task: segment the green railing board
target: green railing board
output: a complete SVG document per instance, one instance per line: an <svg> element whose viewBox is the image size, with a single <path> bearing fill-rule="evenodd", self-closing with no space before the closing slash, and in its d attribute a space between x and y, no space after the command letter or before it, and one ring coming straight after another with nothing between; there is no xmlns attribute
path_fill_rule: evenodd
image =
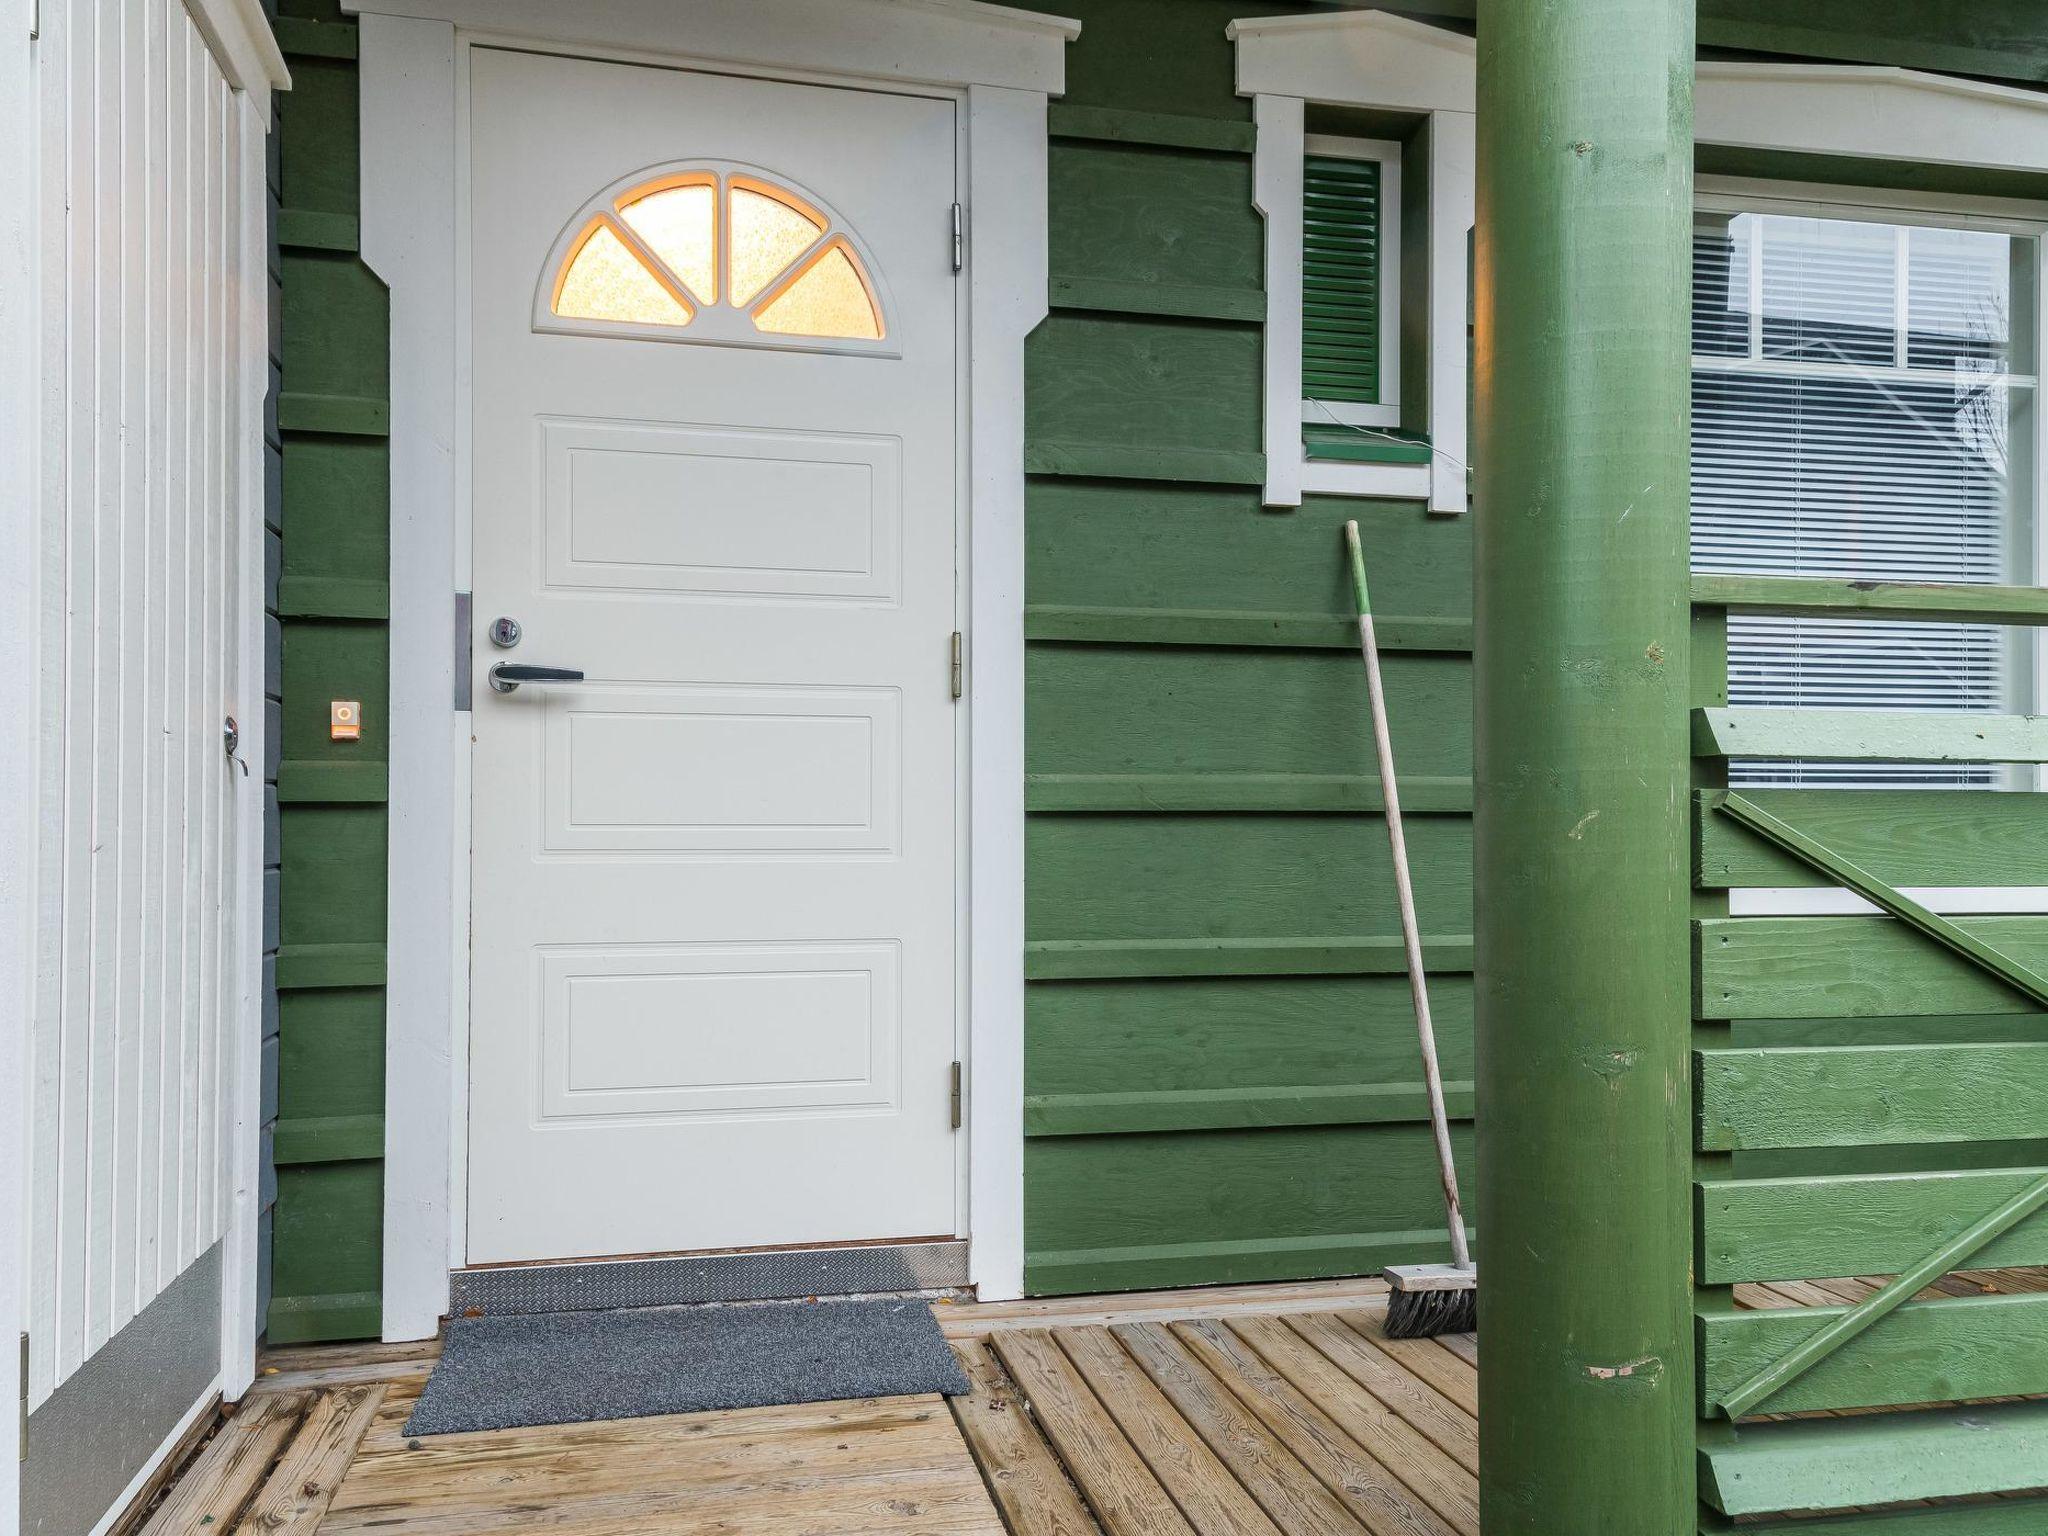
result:
<svg viewBox="0 0 2048 1536"><path fill-rule="evenodd" d="M2032 1490L2048 1475L2048 1402L1840 1418L1822 1418L1740 1426L1721 1443L1704 1443L1699 1451L1701 1495L1713 1508L1732 1516L1838 1510L1938 1498Z"/></svg>
<svg viewBox="0 0 2048 1536"><path fill-rule="evenodd" d="M1258 773L1280 768L1299 773L1349 775L1371 772L1374 762L1370 721L1356 652L1051 644L1030 646L1026 655L1027 771L1033 773ZM1430 776L1467 775L1471 768L1472 694L1470 661L1462 656L1408 652L1384 658L1385 688L1403 774Z"/></svg>
<svg viewBox="0 0 2048 1536"><path fill-rule="evenodd" d="M2048 587L1873 582L1836 579L1714 575L1695 574L1690 582L1693 603L1747 613L1789 617L1868 618L1895 621L1947 621L2023 625L2048 625Z"/></svg>
<svg viewBox="0 0 2048 1536"><path fill-rule="evenodd" d="M1103 814L1033 815L1026 826L1026 858L1035 875L1026 892L1026 932L1029 940L1251 940L1329 935L1396 938L1401 928L1385 825L1379 816L1316 818L1286 815L1206 815L1190 817ZM1472 927L1471 821L1463 816L1417 818L1406 830L1416 901L1425 932L1468 933Z"/></svg>
<svg viewBox="0 0 2048 1536"><path fill-rule="evenodd" d="M2048 762L2048 716L1975 714L1962 712L1907 712L1761 707L1718 707L1694 710L1693 747L1697 755L1758 759L1981 764Z"/></svg>
<svg viewBox="0 0 2048 1536"><path fill-rule="evenodd" d="M1298 1085L1288 1088L1227 1088L1029 1095L1023 1100L1026 1136L1132 1134L1152 1132L1423 1121L1429 1114L1423 1083L1387 1081L1383 1082ZM1445 1081L1447 1114L1458 1120L1472 1119L1472 1084L1468 1081Z"/></svg>
<svg viewBox="0 0 2048 1536"><path fill-rule="evenodd" d="M1925 1016L1743 1020L1731 1031L1731 1044L1745 1048L1777 1048L1879 1045L1938 1045L1964 1041L1980 1044L2048 1040L2048 1011L2016 1014L1949 1014Z"/></svg>
<svg viewBox="0 0 2048 1536"><path fill-rule="evenodd" d="M1744 789L1742 795L1893 884L1905 886L2029 886L2048 880L2048 797L1998 791L1940 790ZM1831 886L1834 882L1801 860L1711 809L1712 790L1695 796L1695 880L1704 889Z"/></svg>
<svg viewBox="0 0 2048 1536"><path fill-rule="evenodd" d="M1124 812L1175 813L1357 813L1384 811L1384 792L1376 775L1252 774L1202 773L1198 774L1032 774L1026 776L1026 809L1035 812L1107 813ZM1445 776L1402 776L1398 783L1403 815L1470 814L1474 805L1470 778Z"/></svg>
<svg viewBox="0 0 2048 1536"><path fill-rule="evenodd" d="M1048 253L1056 303L1062 284L1100 281L1131 289L1193 289L1233 295L1249 310L1220 318L1257 320L1263 316L1263 224L1252 204L1252 162L1242 155L1219 159L1213 153L1097 138L1052 142L1048 155Z"/></svg>
<svg viewBox="0 0 2048 1536"><path fill-rule="evenodd" d="M1978 1214L1968 1226L1925 1251L1884 1284L1821 1325L1745 1381L1720 1394L1719 1410L1731 1419L1745 1416L1794 1387L1811 1373L1863 1339L1871 1329L1895 1316L1898 1310L1951 1272L1972 1267L1978 1255L1998 1238L2048 1207L2048 1175L2033 1181L1997 1205Z"/></svg>
<svg viewBox="0 0 2048 1536"><path fill-rule="evenodd" d="M2048 1499L2009 1499L1917 1506L1872 1513L1788 1521L1745 1521L1740 1524L1703 1512L1698 1536L2039 1536L2048 1530Z"/></svg>
<svg viewBox="0 0 2048 1536"><path fill-rule="evenodd" d="M1779 1413L1900 1406L2048 1393L2048 1293L1910 1301L1759 1404L1758 1412ZM1697 1320L1699 1393L1701 1413L1819 1329L1851 1312L1847 1306L1743 1311L1701 1315ZM2048 1478L2048 1466L2042 1467L2035 1482Z"/></svg>
<svg viewBox="0 0 2048 1536"><path fill-rule="evenodd" d="M1897 1274L1936 1244L2039 1178L2042 1167L1942 1169L1918 1172L1744 1178L1707 1181L1695 1187L1696 1269L1703 1284ZM1971 1267L1996 1268L2048 1265L2048 1219L2037 1215L1992 1242L1970 1260Z"/></svg>
<svg viewBox="0 0 2048 1536"><path fill-rule="evenodd" d="M1851 916L1707 919L1696 923L1695 1004L1702 1019L1763 1019L2036 1012L2038 1007L2005 983L1893 918ZM1959 917L1956 924L2035 970L2048 964L2048 917Z"/></svg>
<svg viewBox="0 0 2048 1536"><path fill-rule="evenodd" d="M1358 519L1377 605L1389 615L1435 617L1470 624L1472 519L1432 519L1421 501L1309 496L1283 515L1266 512L1257 489L1040 478L1026 484L1027 593L1030 606L1300 615L1348 621L1353 611L1341 561L1344 522Z"/></svg>
<svg viewBox="0 0 2048 1536"><path fill-rule="evenodd" d="M1697 1145L1701 1151L1727 1151L1768 1148L1952 1142L2048 1137L2048 1042L1941 1045L1707 1050L1695 1054Z"/></svg>
<svg viewBox="0 0 2048 1536"><path fill-rule="evenodd" d="M1896 886L1847 858L1738 793L1722 792L1709 797L1718 812L1797 857L1833 881L2000 980L2036 1004L2048 1007L2048 977L1899 890Z"/></svg>
<svg viewBox="0 0 2048 1536"><path fill-rule="evenodd" d="M1037 1097L1214 1090L1291 1091L1299 1084L1410 1083L1419 1069L1411 1004L1405 974L1333 976L1157 979L1138 986L1122 980L1067 981L1030 987L1025 997L1025 1093ZM1473 1070L1473 983L1469 975L1439 975L1430 988L1441 1060L1446 1078L1469 1081Z"/></svg>
<svg viewBox="0 0 2048 1536"><path fill-rule="evenodd" d="M1025 947L1026 978L1033 981L1157 977L1321 975L1383 975L1405 971L1405 960L1399 938L1300 937L1279 939L1052 940L1028 942ZM1469 972L1473 966L1470 935L1423 936L1424 966L1431 972Z"/></svg>
<svg viewBox="0 0 2048 1536"><path fill-rule="evenodd" d="M1047 605L1035 604L1025 608L1025 635L1028 640L1121 644L1357 650L1359 643L1358 621L1354 615ZM1470 621L1391 614L1376 621L1376 636L1383 651L1469 652L1473 641Z"/></svg>

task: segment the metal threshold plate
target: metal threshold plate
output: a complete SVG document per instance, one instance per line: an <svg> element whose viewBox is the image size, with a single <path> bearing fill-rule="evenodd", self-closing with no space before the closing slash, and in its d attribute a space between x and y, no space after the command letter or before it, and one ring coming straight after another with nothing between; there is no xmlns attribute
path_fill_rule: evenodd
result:
<svg viewBox="0 0 2048 1536"><path fill-rule="evenodd" d="M455 1270L451 1275L451 1316L495 1316L833 1295L884 1294L957 1288L967 1285L967 1241L943 1241L534 1264Z"/></svg>

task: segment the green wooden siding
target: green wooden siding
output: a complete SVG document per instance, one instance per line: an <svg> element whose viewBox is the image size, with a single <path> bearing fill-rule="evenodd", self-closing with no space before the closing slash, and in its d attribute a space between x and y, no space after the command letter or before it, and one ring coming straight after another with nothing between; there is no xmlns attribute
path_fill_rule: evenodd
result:
<svg viewBox="0 0 2048 1536"><path fill-rule="evenodd" d="M1252 206L1250 105L1233 93L1229 19L1297 8L1229 0L1083 0L1066 97L1050 114L1051 315L1027 348L1027 774L1027 1289L1050 1293L1349 1274L1446 1254L1360 667L1340 552L1343 521L1360 518L1389 650L1386 683L1412 815L1409 834L1454 1114L1469 1120L1471 1096L1470 525L1409 503L1312 497L1296 512L1261 507L1262 225Z"/></svg>
<svg viewBox="0 0 2048 1536"><path fill-rule="evenodd" d="M388 308L384 285L357 259L358 109L355 25L332 0L283 0L278 30L295 86L278 100L282 180L278 231L283 273L281 332L282 550L278 600L283 630L283 737L280 769L278 1169L268 1333L272 1343L375 1336L380 1329L387 827L385 805L389 673L386 594L389 555ZM353 743L328 739L328 704L336 698L361 701L364 736Z"/></svg>
<svg viewBox="0 0 2048 1536"><path fill-rule="evenodd" d="M1380 401L1380 338L1381 168L1377 161L1312 154L1305 156L1303 207L1303 398L1368 404Z"/></svg>

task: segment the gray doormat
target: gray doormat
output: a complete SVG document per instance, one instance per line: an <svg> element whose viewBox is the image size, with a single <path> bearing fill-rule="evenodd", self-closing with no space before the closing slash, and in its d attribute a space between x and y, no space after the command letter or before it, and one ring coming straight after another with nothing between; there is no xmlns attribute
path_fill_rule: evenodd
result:
<svg viewBox="0 0 2048 1536"><path fill-rule="evenodd" d="M406 1426L411 1436L868 1397L930 1393L967 1394L968 1384L924 1301L888 1300L789 1302L451 1320L440 1359Z"/></svg>

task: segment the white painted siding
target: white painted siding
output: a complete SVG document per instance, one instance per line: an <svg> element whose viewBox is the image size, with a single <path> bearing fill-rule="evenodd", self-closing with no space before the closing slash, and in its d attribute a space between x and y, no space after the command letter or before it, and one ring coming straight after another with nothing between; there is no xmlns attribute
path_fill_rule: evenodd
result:
<svg viewBox="0 0 2048 1536"><path fill-rule="evenodd" d="M256 103L232 87L180 0L42 0L37 56L40 188L37 246L40 563L37 598L40 762L31 1073L28 1275L32 1405L41 1401L223 1235L244 1173L232 1165L245 1116L243 1055L254 988L244 925L260 921L244 870L261 857L249 831L257 791L223 752L223 717L237 715L247 744L260 746L262 698L247 695L249 638L256 633L250 465L261 433L261 323L263 166Z"/></svg>

